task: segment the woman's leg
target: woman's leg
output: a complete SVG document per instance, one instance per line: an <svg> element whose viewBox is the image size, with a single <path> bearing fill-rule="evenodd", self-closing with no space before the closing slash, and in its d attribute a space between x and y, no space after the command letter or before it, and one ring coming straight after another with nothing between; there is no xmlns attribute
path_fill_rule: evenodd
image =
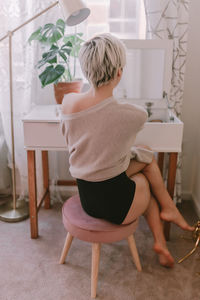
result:
<svg viewBox="0 0 200 300"><path fill-rule="evenodd" d="M144 213L147 209L149 205L151 196L150 191L149 184L147 180L143 174L141 173L137 173L137 174L131 177L130 179L134 181L136 185L135 193L133 201L127 215L122 223L123 224L128 224L132 222L138 218L140 216L144 214Z"/></svg>
<svg viewBox="0 0 200 300"><path fill-rule="evenodd" d="M136 182L136 188L133 202L125 219L122 224L127 224L131 222L143 214L144 215L153 234L154 240L154 251L158 254L159 258L160 264L167 267L173 267L174 260L167 248L165 238L163 233L163 229L162 222L160 218L159 210L158 205L156 201L153 197L150 192L149 184L147 180L143 174L139 173L130 178Z"/></svg>
<svg viewBox="0 0 200 300"><path fill-rule="evenodd" d="M173 267L174 263L174 260L167 247L166 242L163 231L163 226L162 221L160 218L160 214L157 202L153 196L151 196L151 198L149 206L144 215L153 234L155 243L154 244L154 250L158 255L160 264L166 267Z"/></svg>
<svg viewBox="0 0 200 300"><path fill-rule="evenodd" d="M161 207L161 211L160 216L162 220L169 221L174 223L181 227L182 229L192 231L194 230L194 227L189 226L180 213L169 194L166 188L161 174L159 168L155 159L154 158L150 164L141 163L134 160L131 160L128 168L126 172L129 177L130 177L139 172L142 172L147 179L150 185L150 188L157 201L158 201Z"/></svg>

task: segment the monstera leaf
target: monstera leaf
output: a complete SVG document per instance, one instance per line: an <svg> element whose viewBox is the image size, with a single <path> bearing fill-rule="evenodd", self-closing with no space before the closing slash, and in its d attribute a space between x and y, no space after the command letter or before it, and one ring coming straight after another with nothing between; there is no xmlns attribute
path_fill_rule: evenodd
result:
<svg viewBox="0 0 200 300"><path fill-rule="evenodd" d="M83 33L77 33L72 35L72 34L64 36L63 41L66 43L70 43L71 45L71 49L70 56L78 57L78 54L82 44L84 41L84 40L80 38L82 37Z"/></svg>
<svg viewBox="0 0 200 300"><path fill-rule="evenodd" d="M51 45L55 43L59 40L64 36L65 27L65 23L62 19L58 19L55 25L51 23L46 24L42 27L39 27L36 31L32 33L28 40L29 42L29 43L33 40L37 40L43 43Z"/></svg>
<svg viewBox="0 0 200 300"><path fill-rule="evenodd" d="M65 70L64 66L63 66L59 64L54 68L52 65L47 67L46 68L39 76L40 80L42 84L42 87L46 87L45 86L54 82L57 80L64 74Z"/></svg>
<svg viewBox="0 0 200 300"><path fill-rule="evenodd" d="M59 52L59 47L55 45L52 45L49 51L43 53L42 55L42 59L38 61L37 68L39 68L43 66L44 64L48 63L50 64L57 63L57 55Z"/></svg>

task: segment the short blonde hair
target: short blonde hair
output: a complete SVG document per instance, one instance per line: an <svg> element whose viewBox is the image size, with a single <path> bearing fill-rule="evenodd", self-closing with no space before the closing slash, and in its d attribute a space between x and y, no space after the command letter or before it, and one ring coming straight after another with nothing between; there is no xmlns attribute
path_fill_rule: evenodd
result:
<svg viewBox="0 0 200 300"><path fill-rule="evenodd" d="M126 62L126 56L125 47L123 43L117 38L110 34L106 33L105 34L101 34L94 37L84 43L80 50L79 54L79 58L82 71L84 75L92 85L96 88L107 84L116 77L118 69L124 67Z"/></svg>

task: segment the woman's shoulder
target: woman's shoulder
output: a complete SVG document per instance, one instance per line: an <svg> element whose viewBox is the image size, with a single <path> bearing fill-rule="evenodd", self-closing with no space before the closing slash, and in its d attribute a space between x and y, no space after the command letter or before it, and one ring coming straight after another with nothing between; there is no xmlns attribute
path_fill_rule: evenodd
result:
<svg viewBox="0 0 200 300"><path fill-rule="evenodd" d="M75 113L79 111L80 111L80 106L81 100L83 96L83 94L71 93L69 93L64 96L61 108L62 108L62 114L70 114Z"/></svg>
<svg viewBox="0 0 200 300"><path fill-rule="evenodd" d="M91 96L90 94L86 93L82 93L76 94L77 93L66 94L63 100L62 107L62 114L68 115L70 114L83 113L94 112L105 106L105 105L110 103L113 97L104 98Z"/></svg>

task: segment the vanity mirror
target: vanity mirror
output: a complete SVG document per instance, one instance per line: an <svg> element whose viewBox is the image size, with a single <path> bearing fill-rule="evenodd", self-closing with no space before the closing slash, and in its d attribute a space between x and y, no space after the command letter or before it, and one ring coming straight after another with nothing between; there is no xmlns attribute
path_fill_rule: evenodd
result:
<svg viewBox="0 0 200 300"><path fill-rule="evenodd" d="M150 121L160 120L163 122L173 121L174 117L171 112L167 98L170 92L172 69L172 58L173 44L172 40L123 40L127 50L126 57L127 55L127 62L123 72L122 78L119 84L115 90L114 95L119 101L125 99L130 102L144 106L147 110Z"/></svg>
<svg viewBox="0 0 200 300"><path fill-rule="evenodd" d="M127 50L127 62L123 72L122 78L114 93L115 98L117 98L119 102L124 101L140 105L146 108L149 117L143 128L138 134L136 138L136 144L146 144L156 151L161 152L180 152L181 148L183 132L183 124L179 118L177 118L170 107L168 100L168 96L170 93L172 73L172 64L173 44L173 40L133 40L123 40Z"/></svg>
<svg viewBox="0 0 200 300"><path fill-rule="evenodd" d="M162 98L162 94L164 81L164 71L165 53L163 49L134 49L127 51L127 64L124 70L124 75L122 79L121 85L126 98L147 99L158 99Z"/></svg>
<svg viewBox="0 0 200 300"><path fill-rule="evenodd" d="M126 65L124 69L122 78L118 86L115 91L116 98L122 98L143 100L148 101L155 100L159 100L163 98L163 92L169 94L171 81L172 59L173 44L171 40L122 40L127 48L127 61Z"/></svg>

